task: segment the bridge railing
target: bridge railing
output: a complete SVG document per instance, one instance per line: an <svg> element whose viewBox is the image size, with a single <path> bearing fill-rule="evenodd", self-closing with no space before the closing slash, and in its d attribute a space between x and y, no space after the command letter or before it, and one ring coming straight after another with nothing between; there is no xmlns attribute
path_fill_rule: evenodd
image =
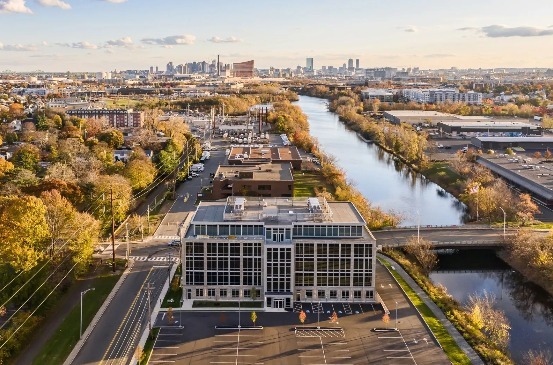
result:
<svg viewBox="0 0 553 365"><path fill-rule="evenodd" d="M433 246L436 247L443 246L447 247L460 246L476 246L474 247L483 246L491 246L489 245L498 246L502 246L506 243L502 240L497 241L497 240L492 241L491 239L487 241L430 241ZM407 242L401 243L396 242L390 243L387 242L380 244L384 247L402 247L407 245Z"/></svg>
<svg viewBox="0 0 553 365"><path fill-rule="evenodd" d="M428 229L449 229L470 230L485 229L489 229L494 228L488 225L477 225L479 226L472 225L466 226L468 225L421 225L419 226L416 225L412 226L406 226L390 227L386 227L377 231L372 231L375 232L396 231L399 230L414 230L419 229L423 230Z"/></svg>

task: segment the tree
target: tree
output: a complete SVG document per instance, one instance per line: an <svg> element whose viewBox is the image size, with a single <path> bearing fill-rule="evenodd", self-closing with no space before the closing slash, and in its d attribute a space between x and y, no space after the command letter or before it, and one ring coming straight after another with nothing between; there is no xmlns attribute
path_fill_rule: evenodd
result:
<svg viewBox="0 0 553 365"><path fill-rule="evenodd" d="M131 186L133 190L139 190L145 188L153 182L157 173L157 169L151 161L147 159L146 160L140 159L131 159L126 165L123 171L123 176L129 179Z"/></svg>
<svg viewBox="0 0 553 365"><path fill-rule="evenodd" d="M299 320L302 325L305 321L307 317L306 313L302 310L301 312L300 310L299 316Z"/></svg>
<svg viewBox="0 0 553 365"><path fill-rule="evenodd" d="M15 166L29 170L34 171L38 170L38 163L40 160L40 153L39 149L35 146L30 144L24 144L15 152L11 160Z"/></svg>
<svg viewBox="0 0 553 365"><path fill-rule="evenodd" d="M10 162L2 158L0 158L0 178L2 178L5 174L10 172L14 169L14 165Z"/></svg>
<svg viewBox="0 0 553 365"><path fill-rule="evenodd" d="M419 263L423 271L428 274L438 263L438 258L436 253L432 250L432 246L431 242L424 239L413 236L407 240L407 246L405 247L405 251L416 259Z"/></svg>
<svg viewBox="0 0 553 365"><path fill-rule="evenodd" d="M252 321L254 326L256 325L257 315L255 311L252 311L250 317L251 321Z"/></svg>
<svg viewBox="0 0 553 365"><path fill-rule="evenodd" d="M529 222L533 221L535 214L539 213L540 211L537 205L532 200L531 195L523 193L519 195L519 201L517 205L516 214L517 220L524 226Z"/></svg>
<svg viewBox="0 0 553 365"><path fill-rule="evenodd" d="M174 322L173 308L171 307L169 307L167 311L166 318L167 316L167 321L170 325L171 324Z"/></svg>
<svg viewBox="0 0 553 365"><path fill-rule="evenodd" d="M495 296L485 291L480 295L469 295L469 299L465 309L476 327L483 331L496 345L504 349L507 347L510 335L509 334L510 326L504 312L494 308L495 300Z"/></svg>
<svg viewBox="0 0 553 365"><path fill-rule="evenodd" d="M50 257L53 256L57 246L63 244L67 239L71 238L72 233L80 222L75 222L76 210L68 200L61 196L58 190L44 191L40 196L46 208L46 212L45 216L49 234L48 235L50 242Z"/></svg>
<svg viewBox="0 0 553 365"><path fill-rule="evenodd" d="M255 301L256 300L258 296L258 292L256 288L254 287L253 286L250 292L250 296L253 301Z"/></svg>
<svg viewBox="0 0 553 365"><path fill-rule="evenodd" d="M553 365L553 356L550 350L529 350L523 357L524 364L529 365Z"/></svg>
<svg viewBox="0 0 553 365"><path fill-rule="evenodd" d="M93 211L94 216L102 221L106 227L111 221L110 208L110 194L113 193L113 212L116 222L120 222L124 220L130 207L132 192L130 183L127 179L120 175L114 174L116 175L102 175L96 180L92 190L91 198L91 202L94 206Z"/></svg>
<svg viewBox="0 0 553 365"><path fill-rule="evenodd" d="M0 197L0 243L0 256L4 262L9 264L17 271L21 270L26 271L31 269L45 256L46 240L48 236L48 228L45 217L46 212L46 208L43 202L38 198L30 196L16 197L18 196L9 196L5 197Z"/></svg>
<svg viewBox="0 0 553 365"><path fill-rule="evenodd" d="M338 323L338 316L336 312L334 310L330 318L330 322L333 323Z"/></svg>
<svg viewBox="0 0 553 365"><path fill-rule="evenodd" d="M542 156L541 152L537 151L533 154L534 159L535 158L538 159L542 158Z"/></svg>
<svg viewBox="0 0 553 365"><path fill-rule="evenodd" d="M388 313L384 313L382 317L382 320L386 326L387 328L388 326L389 321L390 323L390 317Z"/></svg>
<svg viewBox="0 0 553 365"><path fill-rule="evenodd" d="M111 147L115 149L117 149L123 145L124 141L124 137L121 131L115 129L111 129L111 130L106 131L98 135L98 140L105 142Z"/></svg>
<svg viewBox="0 0 553 365"><path fill-rule="evenodd" d="M547 160L549 160L553 157L553 153L551 153L551 150L550 152L548 148L544 154L544 158Z"/></svg>

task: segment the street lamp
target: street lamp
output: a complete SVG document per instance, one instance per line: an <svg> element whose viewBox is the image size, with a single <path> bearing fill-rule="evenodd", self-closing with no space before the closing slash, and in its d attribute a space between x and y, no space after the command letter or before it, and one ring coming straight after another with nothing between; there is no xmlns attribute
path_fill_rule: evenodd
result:
<svg viewBox="0 0 553 365"><path fill-rule="evenodd" d="M506 234L506 213L502 207L499 207L503 213L503 239L505 242Z"/></svg>
<svg viewBox="0 0 553 365"><path fill-rule="evenodd" d="M82 337L82 325L83 321L82 316L83 318L83 297L87 292L95 290L95 288L90 288L83 291L81 292L80 299L80 334L79 339L83 338Z"/></svg>
<svg viewBox="0 0 553 365"><path fill-rule="evenodd" d="M397 331L398 327L398 323L397 310L398 303L399 302L395 301L395 327Z"/></svg>

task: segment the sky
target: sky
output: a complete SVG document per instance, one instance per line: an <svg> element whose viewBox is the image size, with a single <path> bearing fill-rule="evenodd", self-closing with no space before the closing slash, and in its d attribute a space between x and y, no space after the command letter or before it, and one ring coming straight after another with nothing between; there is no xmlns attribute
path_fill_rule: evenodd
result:
<svg viewBox="0 0 553 365"><path fill-rule="evenodd" d="M550 0L466 0L462 2L447 0L278 0L0 0L0 70L27 71L106 71L148 68L154 66L164 70L170 60L176 65L187 62L215 60L219 54L224 64L254 59L256 68L305 66L307 57L313 57L316 70L324 66L340 66L350 58L360 59L360 67L391 67L450 68L553 67L553 6Z"/></svg>

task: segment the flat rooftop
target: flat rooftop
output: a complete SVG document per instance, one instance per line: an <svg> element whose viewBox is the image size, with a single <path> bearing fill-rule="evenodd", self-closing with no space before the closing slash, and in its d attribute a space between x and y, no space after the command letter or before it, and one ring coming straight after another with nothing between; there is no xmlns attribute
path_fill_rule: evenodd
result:
<svg viewBox="0 0 553 365"><path fill-rule="evenodd" d="M191 224L203 222L207 223L253 221L268 224L290 224L294 222L333 223L366 224L352 202L327 202L323 197L303 198L269 198L247 197L230 197L225 200L221 200L213 202L200 202Z"/></svg>
<svg viewBox="0 0 553 365"><path fill-rule="evenodd" d="M232 147L229 155L229 159L268 159L269 157L272 161L281 160L302 160L296 147L294 146L268 147L258 147L244 146L242 147L238 146L236 147Z"/></svg>
<svg viewBox="0 0 553 365"><path fill-rule="evenodd" d="M538 129L539 126L531 124L524 122L517 121L491 120L475 121L467 120L457 120L459 121L451 120L439 122L442 124L449 126L453 126L475 128L525 128Z"/></svg>
<svg viewBox="0 0 553 365"><path fill-rule="evenodd" d="M253 165L220 165L215 173L215 179L251 180L265 180L292 181L293 177L291 170L291 163L268 163L267 164Z"/></svg>
<svg viewBox="0 0 553 365"><path fill-rule="evenodd" d="M453 118L456 115L434 111L412 110L392 110L390 111L385 111L385 113L387 113L393 116L398 117L428 117L432 116L445 117Z"/></svg>
<svg viewBox="0 0 553 365"><path fill-rule="evenodd" d="M517 143L521 142L522 143L526 142L533 143L553 143L553 137L534 136L530 137L472 137L483 142L492 142Z"/></svg>

